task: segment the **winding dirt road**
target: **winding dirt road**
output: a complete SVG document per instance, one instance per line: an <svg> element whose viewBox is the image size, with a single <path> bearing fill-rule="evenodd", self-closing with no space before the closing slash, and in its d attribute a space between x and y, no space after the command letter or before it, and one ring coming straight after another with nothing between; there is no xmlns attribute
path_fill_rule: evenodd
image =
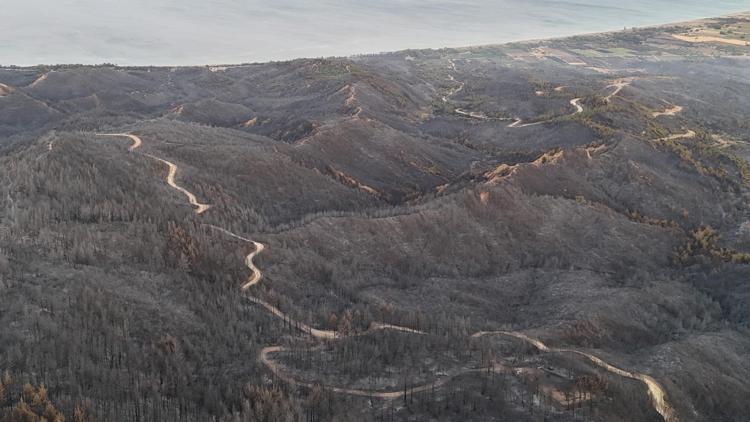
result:
<svg viewBox="0 0 750 422"><path fill-rule="evenodd" d="M490 335L506 335L526 341L542 352L553 353L573 353L584 357L607 371L623 377L641 381L646 385L653 405L666 422L676 422L677 418L667 402L665 391L653 377L620 369L591 354L573 349L551 348L540 341L520 332L506 331L481 331L471 335L472 339ZM389 324L373 323L367 331L341 336L336 331L316 329L302 322L293 319L276 307L261 299L250 295L245 295L248 300L263 307L270 313L300 331L320 340L332 340L362 335L379 330L394 330L411 334L422 335L427 334L422 331ZM383 392L379 391L328 387L333 392L358 396L394 399L402 397L406 394L424 391L443 385L456 376L467 373L485 371L490 368L465 369L431 383L396 391ZM266 246L261 243L239 235L221 227L207 225L212 229L244 242L253 244L254 250L245 257L245 264L252 274L241 287L241 291L246 291L251 287L258 284L262 278L262 273L253 262L254 258L264 250ZM285 348L281 346L269 346L261 350L259 359L276 376L291 385L313 388L316 384L300 381L284 372L269 356L274 353L284 352ZM174 180L178 167L169 161L147 154L143 154L168 165L169 169L167 181L170 186L186 195L190 203L197 208L195 214L202 214L210 206L198 202L195 195L176 184ZM124 133L115 134L97 134L98 136L127 137L133 142L128 151L137 150L142 144L141 138L135 135ZM581 99L573 99L570 103L577 108L576 114L584 110L577 101ZM681 135L672 135L671 139L678 137L696 136L694 131ZM491 369L505 369L501 364L494 363Z"/></svg>
<svg viewBox="0 0 750 422"><path fill-rule="evenodd" d="M549 122L556 118L534 122L528 123L523 123L523 120L519 118L515 118L513 122L506 127L511 128L521 128L539 125ZM567 116L573 116L582 113L584 109L580 102L583 98L573 98L569 103L575 108L574 112Z"/></svg>
<svg viewBox="0 0 750 422"><path fill-rule="evenodd" d="M612 84L608 85L607 88L615 88L615 90L604 98L606 102L610 102L612 98L619 94L623 89L631 84L635 78L630 77L628 78L624 78L615 80Z"/></svg>
<svg viewBox="0 0 750 422"><path fill-rule="evenodd" d="M190 204L196 207L195 214L201 214L209 209L210 205L198 202L197 197L192 193L186 189L176 184L175 179L178 167L174 164L164 159L148 154L143 154L167 165L169 169L167 177L167 183L173 188L181 192L187 197Z"/></svg>
<svg viewBox="0 0 750 422"><path fill-rule="evenodd" d="M296 329L317 339L326 340L332 340L340 337L336 331L318 329L300 321L294 319L282 311L277 307L255 296L245 295L248 300L263 307L270 313ZM247 281L241 286L241 290L246 291L251 287L259 283L262 277L262 273L254 263L254 258L265 249L265 245L259 242L238 235L230 231L210 224L209 227L229 236L254 245L254 250L245 257L245 265L251 271L251 275ZM393 330L415 334L425 334L424 332L405 327L388 324L373 323L367 331L352 334L357 336L366 334L372 331L383 330Z"/></svg>
<svg viewBox="0 0 750 422"><path fill-rule="evenodd" d="M412 387L404 388L394 391L380 391L342 388L338 387L325 386L325 388L335 393L364 397L378 398L391 400L400 398L407 394L412 394L427 391L442 386L452 379L462 374L490 371L488 370L499 371L506 369L503 365L495 363L490 367L463 370L451 375L445 376L433 382ZM294 378L285 372L269 355L285 351L286 348L279 346L270 346L261 350L260 356L260 360L277 377L290 385L308 388L312 388L319 384L301 381Z"/></svg>
<svg viewBox="0 0 750 422"><path fill-rule="evenodd" d="M454 112L459 115L464 117L487 121L492 120L501 120L503 121L512 120L512 122L506 126L509 128L521 128L539 125L551 121L552 119L528 123L523 123L523 120L519 118L492 118L481 112L468 111L461 108L455 108ZM462 91L465 86L465 82L458 81L453 74L448 74L450 81L459 84L440 99L444 103L448 103L451 97ZM570 100L570 104L577 109L570 116L582 113L584 109L580 102L583 98L575 98ZM452 59L449 62L449 68L456 73L457 69L455 63ZM566 86L556 87L555 91L562 91Z"/></svg>
<svg viewBox="0 0 750 422"><path fill-rule="evenodd" d="M576 108L576 112L573 114L578 114L583 112L585 110L584 109L580 103L580 100L581 102L582 98L575 98L570 101L570 104Z"/></svg>
<svg viewBox="0 0 750 422"><path fill-rule="evenodd" d="M245 259L245 264L247 268L251 270L251 275L245 283L241 287L242 290L246 290L260 282L262 275L261 271L256 267L253 261L254 257L259 254L265 249L265 245L259 242L238 235L232 232L220 227L212 225L206 225L214 230L218 231L229 236L248 243L252 243L254 247L254 251L247 255Z"/></svg>
<svg viewBox="0 0 750 422"><path fill-rule="evenodd" d="M686 139L693 138L697 135L695 131L691 130L686 131L688 132L677 134L670 135L666 137L655 139L654 142L661 142L682 139Z"/></svg>
<svg viewBox="0 0 750 422"><path fill-rule="evenodd" d="M490 335L501 335L513 337L523 340L534 346L537 350L547 353L572 353L586 358L593 363L609 372L622 377L639 381L645 384L654 409L661 415L665 422L677 422L678 420L673 408L669 405L666 399L666 393L662 386L653 377L644 374L627 371L612 365L592 354L575 349L559 348L549 347L539 340L530 337L522 333L507 331L481 331L472 335L473 338L478 338Z"/></svg>
<svg viewBox="0 0 750 422"><path fill-rule="evenodd" d="M3 97L9 95L14 92L14 88L2 83L0 83L0 97Z"/></svg>
<svg viewBox="0 0 750 422"><path fill-rule="evenodd" d="M131 134L125 133L114 133L110 134L106 133L96 133L96 136L113 137L125 137L129 138L133 142L129 149L131 152L137 149L142 145L142 141L140 137Z"/></svg>
<svg viewBox="0 0 750 422"><path fill-rule="evenodd" d="M682 107L678 105L673 105L672 107L668 108L663 111L657 111L652 113L652 117L655 118L662 116L673 116L683 111L683 107Z"/></svg>
<svg viewBox="0 0 750 422"><path fill-rule="evenodd" d="M43 74L33 81L29 86L30 87L34 87L48 78L49 73L53 71L50 71Z"/></svg>
<svg viewBox="0 0 750 422"><path fill-rule="evenodd" d="M210 205L198 202L197 197L191 192L176 183L175 178L178 168L176 165L171 162L147 153L144 153L145 156L161 162L167 165L169 170L166 180L169 186L182 193L187 197L190 204L196 207L195 214L201 214L210 208ZM125 133L115 133L111 134L101 133L97 133L96 136L117 137L127 137L133 142L129 149L131 152L141 147L142 143L142 139L136 135Z"/></svg>

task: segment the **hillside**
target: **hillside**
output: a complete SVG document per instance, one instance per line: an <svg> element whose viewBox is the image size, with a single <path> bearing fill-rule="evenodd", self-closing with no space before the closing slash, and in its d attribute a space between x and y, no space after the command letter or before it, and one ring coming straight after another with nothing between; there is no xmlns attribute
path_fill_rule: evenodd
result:
<svg viewBox="0 0 750 422"><path fill-rule="evenodd" d="M403 51L379 55L209 67L51 66L0 70L0 307L0 420L92 420L179 421L456 420L743 421L750 412L750 213L750 14L680 24L559 39L457 49Z"/></svg>

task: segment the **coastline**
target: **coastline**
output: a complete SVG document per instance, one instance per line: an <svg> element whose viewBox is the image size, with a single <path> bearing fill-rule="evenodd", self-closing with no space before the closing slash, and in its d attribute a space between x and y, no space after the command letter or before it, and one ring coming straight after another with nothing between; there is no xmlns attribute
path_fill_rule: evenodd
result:
<svg viewBox="0 0 750 422"><path fill-rule="evenodd" d="M0 71L19 71L41 69L92 68L111 67L118 69L162 69L166 68L179 69L209 68L214 69L244 67L276 63L291 63L303 60L330 59L335 60L351 59L362 56L370 56L396 54L418 51L433 51L446 50L465 51L484 48L495 48L512 45L523 45L534 44L542 42L557 41L580 37L609 36L631 30L665 29L686 26L695 26L711 22L720 19L728 19L737 18L750 20L750 9L711 17L706 17L689 20L671 22L652 25L636 26L623 29L604 31L584 32L575 34L540 38L529 38L520 40L480 44L472 44L455 47L407 48L398 50L318 57L301 57L285 60L272 60L248 62L195 64L187 65L166 65L160 64L152 65L148 64L138 65L122 65L106 62L95 64L68 63L25 65L16 66L12 64L4 65L0 64Z"/></svg>

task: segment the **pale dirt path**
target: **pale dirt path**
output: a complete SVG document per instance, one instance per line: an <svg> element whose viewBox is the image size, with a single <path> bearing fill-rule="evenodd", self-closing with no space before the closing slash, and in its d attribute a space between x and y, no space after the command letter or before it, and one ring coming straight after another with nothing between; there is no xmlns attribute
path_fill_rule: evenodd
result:
<svg viewBox="0 0 750 422"><path fill-rule="evenodd" d="M539 340L530 337L522 333L509 331L482 331L474 334L470 337L477 338L489 335L503 335L517 338L525 341L531 344L541 352L550 353L572 353L585 357L593 363L607 371L622 377L632 379L643 382L647 388L650 399L655 410L661 415L665 422L677 422L678 420L673 408L668 404L664 388L651 376L644 374L632 372L616 367L606 362L600 358L592 354L578 350L573 349L549 347Z"/></svg>
<svg viewBox="0 0 750 422"><path fill-rule="evenodd" d="M612 98L619 94L623 89L631 84L635 78L631 77L629 78L624 78L615 80L612 84L609 85L605 88L615 88L615 90L604 98L606 102L610 102Z"/></svg>
<svg viewBox="0 0 750 422"><path fill-rule="evenodd" d="M523 120L519 118L515 118L513 122L506 127L511 128L521 128L539 125L546 123L554 119L538 121L538 122L527 123L523 123ZM573 116L584 112L584 109L580 102L583 98L574 98L569 102L575 109L575 111L567 116Z"/></svg>
<svg viewBox="0 0 750 422"><path fill-rule="evenodd" d="M131 152L137 149L142 145L142 141L140 137L131 134L125 133L115 133L111 134L103 133L95 133L96 136L119 137L125 137L129 138L133 142L129 149Z"/></svg>
<svg viewBox="0 0 750 422"><path fill-rule="evenodd" d="M397 390L398 391L380 391L357 389L350 389L337 387L325 386L325 388L335 393L364 397L380 398L390 400L401 398L405 395L423 392L442 386L452 379L462 374L491 371L501 371L508 368L498 363L494 363L492 367L469 369L463 370L451 375L445 376L433 382ZM270 354L282 352L286 350L283 346L270 346L261 350L260 357L260 361L265 365L279 378L291 385L308 388L312 388L319 384L300 381L287 374L284 370L269 357Z"/></svg>
<svg viewBox="0 0 750 422"><path fill-rule="evenodd" d="M168 174L166 180L169 186L182 193L187 197L190 204L196 207L195 214L201 214L210 208L210 205L198 202L197 197L191 192L176 183L175 178L178 168L176 165L169 161L150 154L144 153L145 156L161 162L168 166ZM106 133L97 133L96 136L122 137L126 137L131 139L133 143L129 149L131 152L139 148L142 144L142 139L136 135L124 133L104 134Z"/></svg>
<svg viewBox="0 0 750 422"><path fill-rule="evenodd" d="M10 94L14 92L14 88L2 83L0 83L0 97L3 97Z"/></svg>
<svg viewBox="0 0 750 422"><path fill-rule="evenodd" d="M277 317L288 323L296 329L317 339L332 340L337 338L337 332L330 330L322 330L314 328L300 321L294 320L279 309L278 308L263 300L253 296L246 296L252 302L260 305L272 314Z"/></svg>
<svg viewBox="0 0 750 422"><path fill-rule="evenodd" d="M580 102L583 99L581 98L575 98L570 101L570 104L576 108L576 112L573 114L578 114L583 113L584 109Z"/></svg>
<svg viewBox="0 0 750 422"><path fill-rule="evenodd" d="M339 336L337 332L332 330L323 330L315 328L292 318L275 306L257 297L248 295L247 299L263 307L273 315L281 319L301 332L308 334L315 338L329 340L335 339ZM259 283L262 277L262 273L253 262L254 258L265 249L265 245L261 243L239 235L220 227L209 225L209 227L229 236L254 245L254 251L247 255L245 259L245 264L247 268L251 270L251 277L240 287L243 291L247 290L251 287ZM388 324L373 323L369 330L355 335L363 335L371 331L382 330L394 330L417 334L424 334L424 332L405 327Z"/></svg>
<svg viewBox="0 0 750 422"><path fill-rule="evenodd" d="M719 37L715 36L690 36L673 34L672 37L679 40L692 43L720 43L738 46L750 46L750 42L736 39L724 38Z"/></svg>
<svg viewBox="0 0 750 422"><path fill-rule="evenodd" d="M455 108L455 113L460 115L466 117L472 118L480 120L493 120L484 114L485 113L479 112L473 112L464 110L460 108Z"/></svg>
<svg viewBox="0 0 750 422"><path fill-rule="evenodd" d="M407 327L400 326L389 324L373 322L370 326L368 331L387 330L391 330L415 334L423 335L427 334L424 331L412 329Z"/></svg>
<svg viewBox="0 0 750 422"><path fill-rule="evenodd" d="M259 242L238 235L223 228L212 225L208 225L208 227L221 232L225 234L248 243L252 243L254 246L254 250L245 257L245 266L251 270L251 275L245 283L241 287L242 290L246 290L260 282L262 274L253 261L254 257L259 254L265 249L265 245Z"/></svg>
<svg viewBox="0 0 750 422"><path fill-rule="evenodd" d="M514 118L514 122L513 122L506 127L511 128L521 128L539 125L540 125L547 122L546 121L542 121L529 123L523 123L523 120L519 118Z"/></svg>
<svg viewBox="0 0 750 422"><path fill-rule="evenodd" d="M722 148L727 148L735 144L735 142L730 140L725 139L725 138L720 135L713 134L712 138L718 147L724 149Z"/></svg>
<svg viewBox="0 0 750 422"><path fill-rule="evenodd" d="M514 118L510 119L506 118L501 119L488 117L485 113L469 111L459 108L455 108L454 112L459 115L464 117L487 121L492 120L514 120L506 127L513 128L521 128L539 125L545 123L550 120L528 123L523 123L523 120L519 118ZM465 86L465 82L461 82L455 79L454 74L449 74L448 76L451 82L459 84L445 95L441 97L442 103L448 103L451 97L462 91ZM577 110L570 115L581 114L584 110L580 102L583 98L575 98L570 101L570 104ZM452 59L449 62L449 68L456 73L457 69L455 63ZM562 86L555 88L555 91L561 91L567 86Z"/></svg>
<svg viewBox="0 0 750 422"><path fill-rule="evenodd" d="M46 143L46 151L40 154L36 159L37 162L44 158L49 156L52 152L55 144L55 137L49 135L54 134L54 131L46 134L40 138L40 141Z"/></svg>
<svg viewBox="0 0 750 422"><path fill-rule="evenodd" d="M195 214L201 214L209 209L211 205L198 202L197 197L192 193L186 189L176 184L175 178L178 167L169 161L149 154L143 154L167 165L168 167L167 183L173 188L181 192L187 197L190 204L196 207Z"/></svg>
<svg viewBox="0 0 750 422"><path fill-rule="evenodd" d="M676 134L670 135L666 137L655 139L654 142L662 142L674 140L683 139L693 138L697 135L695 131L692 130L688 130L687 132L680 134Z"/></svg>
<svg viewBox="0 0 750 422"><path fill-rule="evenodd" d="M453 75L454 74L449 74L448 76L451 82L457 83L458 86L449 91L447 95L441 97L443 103L447 103L451 97L462 91L466 83L457 81ZM455 73L457 69L454 61L451 58L449 66Z"/></svg>
<svg viewBox="0 0 750 422"><path fill-rule="evenodd" d="M657 111L652 113L652 117L655 118L662 116L673 116L683 111L683 107L682 107L678 105L673 105L673 106L662 111Z"/></svg>
<svg viewBox="0 0 750 422"><path fill-rule="evenodd" d="M51 71L43 74L33 81L29 86L30 87L34 87L48 78L48 76Z"/></svg>
<svg viewBox="0 0 750 422"><path fill-rule="evenodd" d="M301 332L306 333L317 339L324 339L328 340L335 339L337 335L336 331L326 330L320 330L312 327L302 322L295 320L287 315L277 307L259 298L247 294L245 298L254 303L260 305L273 315L279 318L292 326ZM251 270L251 275L247 281L241 285L241 291L246 291L251 287L258 284L262 277L262 273L253 262L254 258L265 249L265 245L261 243L239 235L220 227L209 225L209 227L229 236L254 245L254 250L245 257L245 264L247 268Z"/></svg>
<svg viewBox="0 0 750 422"><path fill-rule="evenodd" d="M621 376L642 381L646 384L655 409L663 416L666 422L677 422L673 411L666 401L666 395L660 384L650 376L626 371L611 365L596 356L578 350L550 348L540 341L518 332L498 331L483 331L470 335L475 339L486 335L499 334L515 337L528 342L542 352L568 352L578 354L587 358L604 369ZM333 392L358 396L390 399L401 398L404 394L419 392L441 386L457 375L488 370L487 367L477 369L468 369L431 383L397 391L383 392L368 390L327 387ZM276 307L256 297L247 295L248 300L262 306L272 314L293 326L317 339L330 340L340 338L334 330L319 330L299 321L292 319ZM255 248L245 259L245 264L251 271L251 277L240 287L243 291L258 283L263 275L252 260L266 247L261 243L216 226L208 226L234 238L253 244ZM281 346L270 346L261 350L260 361L279 378L292 385L313 388L315 384L299 381L284 373L268 355L286 350ZM174 182L177 166L170 162L149 154L144 154L168 165L170 170L167 179L169 185L185 194L193 205L198 207L195 213L200 214L207 209L207 205L198 203L194 195ZM353 334L356 336L379 330L392 330L421 335L426 333L414 329L389 324L373 323L369 329L364 332ZM96 134L100 136L116 136L129 138L134 142L128 150L133 151L142 146L142 141L138 136L130 134ZM504 369L502 365L495 363L493 369ZM570 102L577 106L577 99Z"/></svg>

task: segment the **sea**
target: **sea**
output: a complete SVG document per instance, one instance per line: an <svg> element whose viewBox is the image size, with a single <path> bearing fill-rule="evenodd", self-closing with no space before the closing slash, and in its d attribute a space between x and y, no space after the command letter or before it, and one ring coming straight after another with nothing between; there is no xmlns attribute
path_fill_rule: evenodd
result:
<svg viewBox="0 0 750 422"><path fill-rule="evenodd" d="M198 65L260 62L308 57L344 56L410 49L472 46L613 30L716 16L750 10L750 0L386 0L18 0L0 0L0 65L73 64L115 63L121 65Z"/></svg>

